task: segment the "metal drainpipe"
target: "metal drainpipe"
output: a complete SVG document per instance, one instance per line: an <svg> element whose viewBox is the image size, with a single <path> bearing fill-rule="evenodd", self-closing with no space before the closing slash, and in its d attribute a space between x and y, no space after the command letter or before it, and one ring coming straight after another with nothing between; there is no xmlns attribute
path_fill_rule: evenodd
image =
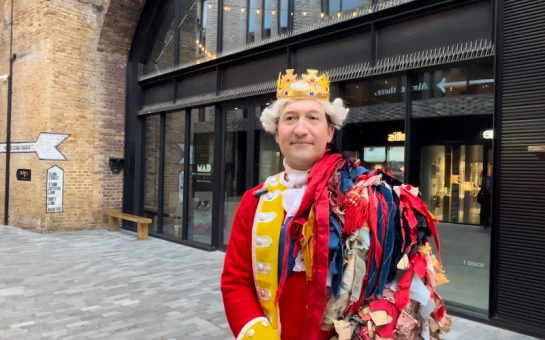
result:
<svg viewBox="0 0 545 340"><path fill-rule="evenodd" d="M10 177L10 167L11 145L11 122L12 100L12 78L13 64L17 56L13 52L13 16L14 0L11 1L10 26L10 43L9 54L10 58L9 63L8 82L7 101L6 140L6 170L5 177L4 220L4 225L8 225L9 221L9 189L10 185L9 181Z"/></svg>

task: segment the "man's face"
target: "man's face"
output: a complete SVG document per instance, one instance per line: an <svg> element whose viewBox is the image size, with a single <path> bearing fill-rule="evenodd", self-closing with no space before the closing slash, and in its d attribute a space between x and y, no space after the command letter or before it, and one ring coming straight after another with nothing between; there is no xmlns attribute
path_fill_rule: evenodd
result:
<svg viewBox="0 0 545 340"><path fill-rule="evenodd" d="M298 170L307 170L311 168L315 162L321 158L325 153L327 144L331 142L334 134L334 127L328 123L325 110L322 104L314 100L298 100L284 106L279 118L275 139L279 146L281 151L285 158L288 166Z"/></svg>

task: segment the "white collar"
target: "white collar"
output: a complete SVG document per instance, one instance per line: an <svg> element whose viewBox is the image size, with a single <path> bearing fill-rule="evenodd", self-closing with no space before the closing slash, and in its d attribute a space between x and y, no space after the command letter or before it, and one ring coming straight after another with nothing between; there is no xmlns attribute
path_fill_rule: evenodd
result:
<svg viewBox="0 0 545 340"><path fill-rule="evenodd" d="M288 187L290 188L301 187L306 185L306 183L310 169L304 171L291 168L287 163L285 157L283 160L283 164L287 177Z"/></svg>

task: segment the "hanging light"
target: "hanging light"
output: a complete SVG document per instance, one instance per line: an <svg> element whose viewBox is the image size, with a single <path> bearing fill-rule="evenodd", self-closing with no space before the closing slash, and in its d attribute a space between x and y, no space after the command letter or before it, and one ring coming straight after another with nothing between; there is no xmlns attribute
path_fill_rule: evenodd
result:
<svg viewBox="0 0 545 340"><path fill-rule="evenodd" d="M341 12L337 12L336 16L337 14L337 18L340 18L341 16Z"/></svg>
<svg viewBox="0 0 545 340"><path fill-rule="evenodd" d="M208 8L211 9L212 9L212 4L208 4Z"/></svg>
<svg viewBox="0 0 545 340"><path fill-rule="evenodd" d="M244 13L246 9L243 7L240 9L241 13Z"/></svg>
<svg viewBox="0 0 545 340"><path fill-rule="evenodd" d="M303 16L307 16L308 14L308 12L304 11L302 12Z"/></svg>
<svg viewBox="0 0 545 340"><path fill-rule="evenodd" d="M272 15L275 16L276 12L276 10L272 10Z"/></svg>
<svg viewBox="0 0 545 340"><path fill-rule="evenodd" d="M324 18L325 14L326 13L321 12L323 13L320 13L320 17L323 18Z"/></svg>
<svg viewBox="0 0 545 340"><path fill-rule="evenodd" d="M256 13L259 14L261 13L261 10L260 9L256 9Z"/></svg>

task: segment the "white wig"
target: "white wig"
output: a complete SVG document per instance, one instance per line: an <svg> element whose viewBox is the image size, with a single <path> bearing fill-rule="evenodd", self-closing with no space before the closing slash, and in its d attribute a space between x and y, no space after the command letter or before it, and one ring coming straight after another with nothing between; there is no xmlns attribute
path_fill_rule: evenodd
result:
<svg viewBox="0 0 545 340"><path fill-rule="evenodd" d="M298 99L279 99L263 110L260 119L263 127L268 133L275 135L280 115L285 105L296 101ZM322 104L327 114L330 121L336 129L340 129L346 117L349 110L344 105L342 99L336 98L333 102L317 100L317 102Z"/></svg>

